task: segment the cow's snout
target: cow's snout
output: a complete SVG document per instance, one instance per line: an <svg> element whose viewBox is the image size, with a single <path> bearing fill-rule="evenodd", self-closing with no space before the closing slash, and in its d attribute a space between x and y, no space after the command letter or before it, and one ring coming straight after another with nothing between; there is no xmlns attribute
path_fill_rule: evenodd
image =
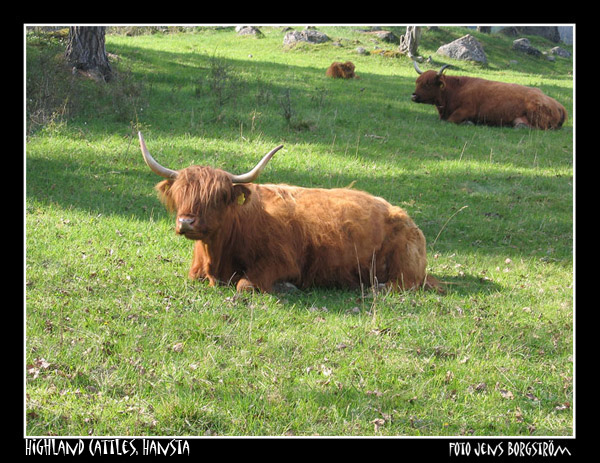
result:
<svg viewBox="0 0 600 463"><path fill-rule="evenodd" d="M210 234L206 221L202 217L196 216L181 215L177 217L176 221L175 232L180 235L182 235L189 239L195 240L204 238Z"/></svg>
<svg viewBox="0 0 600 463"><path fill-rule="evenodd" d="M414 102L419 102L419 98L417 94L415 93L414 92L411 96L411 100Z"/></svg>
<svg viewBox="0 0 600 463"><path fill-rule="evenodd" d="M176 226L177 230L177 233L183 234L191 232L194 230L195 217L182 216L177 218L177 222Z"/></svg>

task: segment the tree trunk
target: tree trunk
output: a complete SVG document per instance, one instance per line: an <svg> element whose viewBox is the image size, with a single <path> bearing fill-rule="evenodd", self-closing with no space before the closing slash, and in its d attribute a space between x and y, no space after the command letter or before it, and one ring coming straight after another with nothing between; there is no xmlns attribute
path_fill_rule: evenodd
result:
<svg viewBox="0 0 600 463"><path fill-rule="evenodd" d="M109 81L112 75L112 71L108 59L105 48L105 27L73 26L69 28L68 42L65 56L70 65L78 70L86 72L96 79L105 81Z"/></svg>
<svg viewBox="0 0 600 463"><path fill-rule="evenodd" d="M407 26L406 33L400 37L400 41L399 50L401 53L405 54L410 58L416 58L418 54L417 50L421 35L421 26Z"/></svg>

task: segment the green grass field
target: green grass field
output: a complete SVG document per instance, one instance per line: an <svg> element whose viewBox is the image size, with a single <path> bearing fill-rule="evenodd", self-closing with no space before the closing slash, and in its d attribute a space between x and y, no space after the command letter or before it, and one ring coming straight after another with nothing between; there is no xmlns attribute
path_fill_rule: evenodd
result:
<svg viewBox="0 0 600 463"><path fill-rule="evenodd" d="M75 76L60 63L65 42L36 34L27 35L26 243L25 390L26 435L37 436L233 436L567 436L573 434L573 59L557 58L555 62L511 52L512 38L454 27L424 32L419 52L433 58L435 68L450 62L449 74L473 75L538 87L564 104L571 117L560 131L549 131L452 125L439 120L434 107L410 102L416 75L409 58L380 56L373 48L395 49L351 27L318 27L334 40L323 44L284 48L282 28L265 26L263 38L238 36L232 28L198 28L193 31L136 35L109 33L105 41L117 78L103 85ZM447 295L429 292L381 293L320 289L284 294L248 294L237 298L233 287L215 287L187 279L193 243L173 234L173 219L159 202L153 189L159 178L145 166L136 140L140 129L157 161L173 169L200 164L244 172L274 146L284 143L258 181L335 188L351 184L405 208L428 238L428 271L447 284ZM434 53L439 46L469 32L482 42L490 63L486 67L447 59ZM332 61L354 61L360 80L328 80L324 72ZM534 45L546 51L555 44L530 36ZM372 52L366 56L354 52L359 45Z"/></svg>

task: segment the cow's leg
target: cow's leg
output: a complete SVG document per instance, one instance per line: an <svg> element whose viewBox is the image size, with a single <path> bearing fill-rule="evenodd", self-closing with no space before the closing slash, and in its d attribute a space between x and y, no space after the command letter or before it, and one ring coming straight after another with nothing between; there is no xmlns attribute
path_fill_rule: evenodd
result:
<svg viewBox="0 0 600 463"><path fill-rule="evenodd" d="M276 261L271 258L269 259L259 259L255 261L251 267L247 268L243 276L238 282L236 286L238 291L251 290L258 290L262 292L272 292L274 283L281 281L295 280L299 276L300 271L296 264L291 260Z"/></svg>
<svg viewBox="0 0 600 463"><path fill-rule="evenodd" d="M472 116L471 112L463 109L459 108L451 114L450 115L446 120L453 123L459 124L463 123L472 122Z"/></svg>
<svg viewBox="0 0 600 463"><path fill-rule="evenodd" d="M239 292L248 291L253 291L257 288L255 286L249 279L245 278L241 278L238 282L236 286L236 290Z"/></svg>
<svg viewBox="0 0 600 463"><path fill-rule="evenodd" d="M527 117L523 116L521 117L517 117L513 122L514 129L515 128L529 128L532 126L531 125L528 120Z"/></svg>
<svg viewBox="0 0 600 463"><path fill-rule="evenodd" d="M271 292L273 285L274 281L267 279L263 277L259 277L255 280L251 279L246 275L240 279L236 285L236 289L238 292L249 291L254 291L256 290L267 293Z"/></svg>
<svg viewBox="0 0 600 463"><path fill-rule="evenodd" d="M270 292L275 279L275 278L271 276L272 272L268 270L262 271L260 267L254 265L251 269L247 269L236 285L237 292L258 290L262 292Z"/></svg>
<svg viewBox="0 0 600 463"><path fill-rule="evenodd" d="M204 243L201 241L196 241L194 247L192 261L188 276L191 279L196 280L201 280L207 277L207 273L208 255L207 255Z"/></svg>
<svg viewBox="0 0 600 463"><path fill-rule="evenodd" d="M193 262L188 274L188 277L192 280L197 280L201 281L208 280L210 286L217 286L218 280L212 275L207 273L203 265L197 265Z"/></svg>
<svg viewBox="0 0 600 463"><path fill-rule="evenodd" d="M202 240L197 240L194 246L192 262L188 275L191 280L208 280L210 286L215 286L221 281L228 284L236 278L237 272L231 265L219 265L212 259L208 250L208 246Z"/></svg>

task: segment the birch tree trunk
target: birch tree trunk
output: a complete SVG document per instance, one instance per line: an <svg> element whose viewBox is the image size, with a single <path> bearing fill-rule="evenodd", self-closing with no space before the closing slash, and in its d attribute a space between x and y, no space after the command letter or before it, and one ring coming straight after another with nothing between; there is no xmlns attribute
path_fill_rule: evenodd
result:
<svg viewBox="0 0 600 463"><path fill-rule="evenodd" d="M65 52L65 56L70 65L79 70L89 72L91 76L97 79L105 81L109 81L112 76L112 72L105 49L105 27L101 26L71 26L69 29L68 44Z"/></svg>
<svg viewBox="0 0 600 463"><path fill-rule="evenodd" d="M417 50L421 35L421 26L407 26L406 33L400 37L399 51L407 56L412 59L418 57L418 52Z"/></svg>

